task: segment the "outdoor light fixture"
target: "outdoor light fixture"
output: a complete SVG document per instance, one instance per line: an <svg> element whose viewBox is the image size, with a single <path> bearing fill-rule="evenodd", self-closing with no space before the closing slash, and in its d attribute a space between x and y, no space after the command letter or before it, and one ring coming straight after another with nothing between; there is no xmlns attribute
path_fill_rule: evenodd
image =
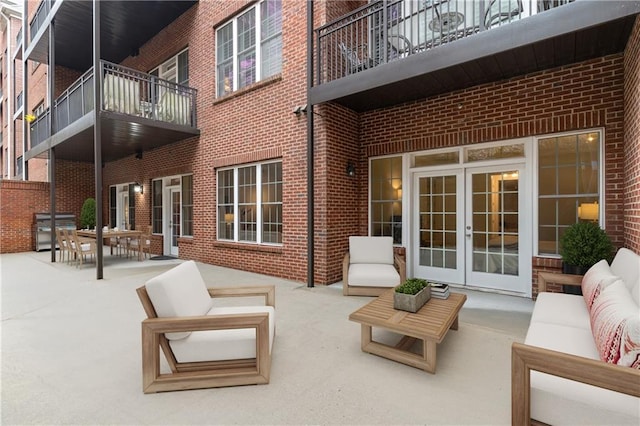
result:
<svg viewBox="0 0 640 426"><path fill-rule="evenodd" d="M143 194L143 185L136 182L135 184L134 182L134 192L141 194Z"/></svg>
<svg viewBox="0 0 640 426"><path fill-rule="evenodd" d="M354 164L350 162L348 162L346 168L346 172L347 176L352 177L354 177L356 173L356 169Z"/></svg>
<svg viewBox="0 0 640 426"><path fill-rule="evenodd" d="M302 114L306 114L307 112L307 106L306 104L301 106L297 106L293 109L293 113L297 116L299 116Z"/></svg>

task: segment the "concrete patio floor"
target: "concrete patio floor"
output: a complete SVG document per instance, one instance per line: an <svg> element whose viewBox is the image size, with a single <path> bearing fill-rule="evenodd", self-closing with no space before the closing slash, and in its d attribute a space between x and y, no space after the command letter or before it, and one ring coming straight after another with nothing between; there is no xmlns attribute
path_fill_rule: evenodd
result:
<svg viewBox="0 0 640 426"><path fill-rule="evenodd" d="M79 269L63 263L51 263L49 251L0 255L1 302L2 402L2 425L43 424L491 424L510 424L510 343L524 339L534 302L528 299L460 289L469 297L461 312L459 330L450 332L438 349L438 369L434 375L360 351L360 326L347 320L350 313L369 301L369 297L343 297L340 284L310 288L301 283L201 263L197 264L208 285L219 286L270 284L276 285L277 332L273 350L271 381L269 385L197 390L143 395L141 380L140 321L146 317L134 290L148 279L182 262L178 260L146 260L142 262L105 255L104 280L96 280L94 263ZM394 337L380 334L381 339Z"/></svg>

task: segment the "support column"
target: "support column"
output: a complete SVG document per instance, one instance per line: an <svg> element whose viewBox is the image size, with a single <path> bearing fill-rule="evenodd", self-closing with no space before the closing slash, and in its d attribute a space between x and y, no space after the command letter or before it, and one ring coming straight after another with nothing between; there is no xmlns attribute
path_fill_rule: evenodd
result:
<svg viewBox="0 0 640 426"><path fill-rule="evenodd" d="M307 261L307 287L314 287L314 268L315 264L314 257L314 245L315 241L314 226L314 120L314 106L309 103L309 92L313 84L314 73L313 72L313 15L314 9L313 0L308 0L307 3L307 103L307 236L308 240Z"/></svg>
<svg viewBox="0 0 640 426"><path fill-rule="evenodd" d="M93 43L94 97L94 106L93 110L94 118L94 148L95 188L96 212L96 279L103 279L103 234L102 230L103 226L102 213L103 204L102 189L102 163L101 140L101 121L100 106L102 102L102 70L100 64L100 0L93 0Z"/></svg>
<svg viewBox="0 0 640 426"><path fill-rule="evenodd" d="M49 65L47 74L48 80L48 90L47 94L49 109L50 137L56 132L56 126L55 115L53 107L55 96L55 21L52 20L48 28L49 36L48 57ZM57 241L55 232L56 226L56 220L55 215L56 211L55 182L55 148L49 148L49 171L50 193L51 232L51 262L55 262L56 256L55 246Z"/></svg>

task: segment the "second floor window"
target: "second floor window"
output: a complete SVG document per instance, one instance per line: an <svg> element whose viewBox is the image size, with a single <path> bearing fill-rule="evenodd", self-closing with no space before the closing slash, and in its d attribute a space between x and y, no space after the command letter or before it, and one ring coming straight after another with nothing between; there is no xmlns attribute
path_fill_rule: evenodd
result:
<svg viewBox="0 0 640 426"><path fill-rule="evenodd" d="M281 72L282 66L282 25L281 0L263 0L226 23L216 31L217 93L219 97Z"/></svg>

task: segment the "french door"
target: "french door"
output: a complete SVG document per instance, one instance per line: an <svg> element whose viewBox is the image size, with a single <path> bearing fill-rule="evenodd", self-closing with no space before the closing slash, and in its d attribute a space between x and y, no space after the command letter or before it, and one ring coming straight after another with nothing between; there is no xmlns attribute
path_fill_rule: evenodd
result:
<svg viewBox="0 0 640 426"><path fill-rule="evenodd" d="M415 173L413 178L412 255L414 276L436 281L520 293L526 293L530 287L531 265L530 232L530 215L522 214L526 209L523 188L524 166L520 164L460 169L449 171Z"/></svg>

